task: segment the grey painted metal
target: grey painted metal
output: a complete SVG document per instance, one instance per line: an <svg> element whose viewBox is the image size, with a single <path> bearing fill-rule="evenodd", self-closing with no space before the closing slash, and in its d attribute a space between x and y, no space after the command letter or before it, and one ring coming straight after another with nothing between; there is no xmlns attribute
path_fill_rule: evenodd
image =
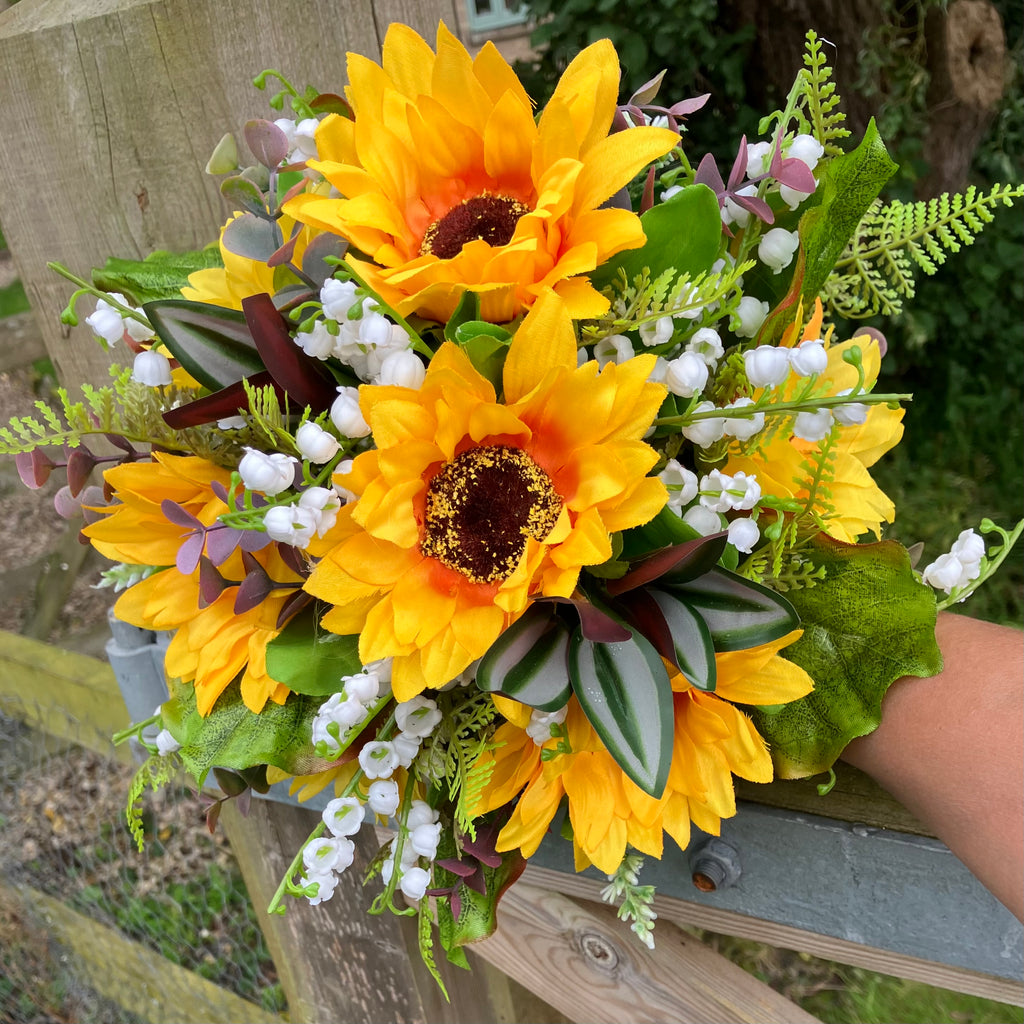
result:
<svg viewBox="0 0 1024 1024"><path fill-rule="evenodd" d="M646 858L640 883L655 885L659 894L723 909L868 946L1015 980L1024 976L1024 928L939 840L742 802L735 817L722 822L721 838L739 854L743 872L734 885L702 894L692 883L687 859L667 847L662 861ZM573 853L565 842L544 841L531 863L569 873L573 871ZM699 843L703 834L695 830L691 843ZM594 868L587 875L603 878Z"/></svg>
<svg viewBox="0 0 1024 1024"><path fill-rule="evenodd" d="M742 802L735 817L722 822L721 847L695 828L690 851L717 852L729 862L734 851L743 871L729 870L730 883L711 893L701 893L692 883L693 860L667 846L663 860L646 859L641 881L655 885L661 894L708 905L885 950L1016 980L1024 976L1024 929L940 841ZM112 620L107 653L133 721L143 720L168 697L162 661L170 635L155 634ZM533 859L535 864L574 874L572 850L566 842L545 841ZM297 805L284 782L272 787L267 798ZM328 791L301 806L320 811L333 793ZM590 868L591 877L604 877Z"/></svg>

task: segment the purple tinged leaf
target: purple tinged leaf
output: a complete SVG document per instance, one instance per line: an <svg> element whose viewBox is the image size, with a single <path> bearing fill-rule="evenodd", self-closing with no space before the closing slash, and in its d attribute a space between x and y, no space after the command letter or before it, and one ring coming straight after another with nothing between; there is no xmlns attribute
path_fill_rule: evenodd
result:
<svg viewBox="0 0 1024 1024"><path fill-rule="evenodd" d="M15 463L20 479L25 486L31 489L38 489L46 483L52 471L58 465L39 449L28 452L15 454Z"/></svg>
<svg viewBox="0 0 1024 1024"><path fill-rule="evenodd" d="M813 193L816 188L816 182L812 173L804 162L795 158L788 158L781 161L780 166L772 171L773 175L779 183L801 193Z"/></svg>
<svg viewBox="0 0 1024 1024"><path fill-rule="evenodd" d="M165 422L174 429L178 430L207 423L248 411L248 401L243 381L240 380L227 386L216 392L187 404L166 411L163 415ZM268 385L274 386L279 401L283 402L286 397L283 389L276 382L267 370L248 376L245 380L252 388L258 388Z"/></svg>
<svg viewBox="0 0 1024 1024"><path fill-rule="evenodd" d="M225 226L220 243L229 251L244 258L264 263L276 252L283 242L282 232L276 221L263 218L251 213L244 213Z"/></svg>
<svg viewBox="0 0 1024 1024"><path fill-rule="evenodd" d="M702 574L714 566L722 555L727 542L727 531L715 533L663 549L640 562L623 577L608 582L607 591L612 597L620 595L651 582L668 573L678 573L680 581ZM688 575L684 572L689 565L696 570Z"/></svg>
<svg viewBox="0 0 1024 1024"><path fill-rule="evenodd" d="M266 261L268 267L274 267L283 266L289 263L293 257L298 237L297 232L284 242Z"/></svg>
<svg viewBox="0 0 1024 1024"><path fill-rule="evenodd" d="M234 175L223 180L220 185L220 192L228 201L232 209L239 209L267 217L266 200L260 188L250 179L240 175Z"/></svg>
<svg viewBox="0 0 1024 1024"><path fill-rule="evenodd" d="M213 480L211 483L211 489L213 492L223 503L228 504L228 492L223 483L217 480Z"/></svg>
<svg viewBox="0 0 1024 1024"><path fill-rule="evenodd" d="M125 437L115 433L105 433L104 437L114 446L134 457L139 454Z"/></svg>
<svg viewBox="0 0 1024 1024"><path fill-rule="evenodd" d="M465 878L473 874L477 869L477 865L473 865L461 860L450 858L437 860L435 863L443 869L462 878Z"/></svg>
<svg viewBox="0 0 1024 1024"><path fill-rule="evenodd" d="M332 93L321 93L310 104L311 108L318 114L324 114L335 113L350 120L354 120L354 114L350 105L342 96Z"/></svg>
<svg viewBox="0 0 1024 1024"><path fill-rule="evenodd" d="M86 485L92 470L97 463L96 458L84 446L73 450L69 454L66 467L68 484L72 496L79 494Z"/></svg>
<svg viewBox="0 0 1024 1024"><path fill-rule="evenodd" d="M220 574L212 561L205 556L200 558L199 567L199 581L200 603L201 607L206 607L214 603L224 590L233 585Z"/></svg>
<svg viewBox="0 0 1024 1024"><path fill-rule="evenodd" d="M81 501L72 495L69 487L65 485L58 490L54 496L53 503L55 511L62 519L68 520L79 518L82 513Z"/></svg>
<svg viewBox="0 0 1024 1024"><path fill-rule="evenodd" d="M330 408L336 396L336 388L319 361L309 356L295 344L289 332L288 324L266 292L241 299L243 312L260 356L276 381L293 401L301 406L309 406L315 414Z"/></svg>
<svg viewBox="0 0 1024 1024"><path fill-rule="evenodd" d="M283 629L290 619L307 607L313 600L313 596L302 590L297 590L284 601L280 610L276 624L277 629Z"/></svg>
<svg viewBox="0 0 1024 1024"><path fill-rule="evenodd" d="M699 96L680 101L672 105L669 109L669 113L677 117L684 117L697 111L703 108L710 97L710 92Z"/></svg>
<svg viewBox="0 0 1024 1024"><path fill-rule="evenodd" d="M615 112L610 130L610 134L624 131L630 128L631 124L626 118L622 109L618 107Z"/></svg>
<svg viewBox="0 0 1024 1024"><path fill-rule="evenodd" d="M702 158L699 164L694 178L695 184L703 184L709 186L719 197L725 190L725 185L713 156L709 153Z"/></svg>
<svg viewBox="0 0 1024 1024"><path fill-rule="evenodd" d="M302 258L302 271L308 277L320 288L332 274L335 268L324 262L325 257L343 258L348 247L348 242L339 236L324 232L315 237L311 243L305 248Z"/></svg>
<svg viewBox="0 0 1024 1024"><path fill-rule="evenodd" d="M291 199L302 193L306 189L308 182L304 177L302 181L297 182L287 190L287 191L281 198L279 206L282 206ZM296 225L297 230L301 230L301 225ZM332 237L339 237L337 236L329 236Z"/></svg>
<svg viewBox="0 0 1024 1024"><path fill-rule="evenodd" d="M487 885L486 878L483 871L479 870L465 879L463 884L482 895L487 895ZM500 867L502 858L498 857L496 864L489 864L490 867Z"/></svg>
<svg viewBox="0 0 1024 1024"><path fill-rule="evenodd" d="M675 646L672 634L664 615L653 596L645 589L635 589L620 603L628 620L653 646L660 656L679 668L675 652Z"/></svg>
<svg viewBox="0 0 1024 1024"><path fill-rule="evenodd" d="M206 821L208 829L211 834L215 833L217 823L219 819L222 803L219 799L209 807L206 813Z"/></svg>
<svg viewBox="0 0 1024 1024"><path fill-rule="evenodd" d="M242 614L258 606L275 588L274 582L260 563L250 554L243 552L243 560L247 573L246 578L240 583L233 610L237 614Z"/></svg>
<svg viewBox="0 0 1024 1024"><path fill-rule="evenodd" d="M640 213L644 213L653 207L654 203L655 167L652 165L649 169L642 196L640 206Z"/></svg>
<svg viewBox="0 0 1024 1024"><path fill-rule="evenodd" d="M200 520L190 513L179 504L170 499L164 499L161 503L161 511L168 520L176 525L192 530L205 531L205 527Z"/></svg>
<svg viewBox="0 0 1024 1024"><path fill-rule="evenodd" d="M747 145L746 136L743 135L733 164L730 173L727 187L730 192L734 191L740 184L743 180L746 174L747 160Z"/></svg>
<svg viewBox="0 0 1024 1024"><path fill-rule="evenodd" d="M182 575L191 576L198 566L203 552L205 539L205 534L201 532L192 535L185 540L178 550L176 557L176 568Z"/></svg>
<svg viewBox="0 0 1024 1024"><path fill-rule="evenodd" d="M248 788L247 782L235 772L228 769L214 767L212 771L219 787L229 797L237 797Z"/></svg>
<svg viewBox="0 0 1024 1024"><path fill-rule="evenodd" d="M255 552L263 549L273 542L266 532L254 530L246 530L241 533L240 547L243 552ZM264 503L253 501L258 506Z"/></svg>
<svg viewBox="0 0 1024 1024"><path fill-rule="evenodd" d="M476 842L469 842L464 844L464 850L469 853L481 863L488 867L495 868L499 866L502 862L502 857L493 848L493 839L489 845L483 844L479 840Z"/></svg>
<svg viewBox="0 0 1024 1024"><path fill-rule="evenodd" d="M279 549L279 553L282 559L289 568L298 575L306 577L309 573L309 568L304 558L299 550L291 545L280 545Z"/></svg>
<svg viewBox="0 0 1024 1024"><path fill-rule="evenodd" d="M629 100L629 105L644 106L650 104L656 97L665 76L667 69L663 69L662 71L639 87L632 95Z"/></svg>
<svg viewBox="0 0 1024 1024"><path fill-rule="evenodd" d="M264 166L271 170L278 167L288 154L288 140L286 134L276 125L264 119L252 119L245 124L244 135L246 143L255 158Z"/></svg>
<svg viewBox="0 0 1024 1024"><path fill-rule="evenodd" d="M768 224L774 224L774 214L769 205L763 200L755 196L749 196L735 195L730 197L734 202Z"/></svg>
<svg viewBox="0 0 1024 1024"><path fill-rule="evenodd" d="M461 912L462 901L457 891L452 893L449 900L451 912L456 921L460 918Z"/></svg>
<svg viewBox="0 0 1024 1024"><path fill-rule="evenodd" d="M243 531L217 524L207 530L207 537L206 550L212 564L218 566L226 562L240 544Z"/></svg>
<svg viewBox="0 0 1024 1024"><path fill-rule="evenodd" d="M607 644L624 642L630 640L632 636L631 631L602 610L585 599L573 598L569 600L579 615L582 635L588 641Z"/></svg>
<svg viewBox="0 0 1024 1024"><path fill-rule="evenodd" d="M248 786L236 799L236 808L241 816L247 817L251 809L252 791Z"/></svg>

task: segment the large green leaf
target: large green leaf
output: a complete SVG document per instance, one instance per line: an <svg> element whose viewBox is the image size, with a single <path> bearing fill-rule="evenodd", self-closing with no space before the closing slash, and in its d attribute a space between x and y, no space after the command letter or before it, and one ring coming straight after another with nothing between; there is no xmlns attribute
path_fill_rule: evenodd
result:
<svg viewBox="0 0 1024 1024"><path fill-rule="evenodd" d="M593 285L600 290L616 280L621 270L630 282L646 268L653 280L668 268L674 268L679 274L688 273L693 276L709 270L717 257L722 235L722 227L718 201L713 191L705 185L690 185L665 202L655 205L640 217L647 240L641 248L622 252L590 274Z"/></svg>
<svg viewBox="0 0 1024 1024"><path fill-rule="evenodd" d="M156 300L180 297L180 290L187 284L189 276L197 271L223 266L219 250L215 245L201 250L181 253L173 253L161 250L154 252L141 261L109 257L103 267L92 270L92 279L96 287L106 291L122 293L137 305Z"/></svg>
<svg viewBox="0 0 1024 1024"><path fill-rule="evenodd" d="M269 700L259 714L252 713L242 702L238 680L229 685L206 717L201 717L196 708L194 686L177 682L171 689L172 697L161 707L163 723L181 747L179 753L186 768L201 787L213 766L241 770L263 764L272 765L292 774L302 774L322 770L331 764L313 755L310 727L322 701L316 698L293 694L281 706Z"/></svg>
<svg viewBox="0 0 1024 1024"><path fill-rule="evenodd" d="M315 609L311 607L294 617L266 647L266 665L269 676L295 692L323 698L341 690L341 677L361 672L362 664L358 655L358 635L342 636L328 632L320 627Z"/></svg>
<svg viewBox="0 0 1024 1024"><path fill-rule="evenodd" d="M710 632L716 651L737 651L768 643L780 638L800 625L800 618L792 604L778 593L724 569L714 568L698 578L679 584L670 584L668 575L657 583L659 587L682 600L704 620Z"/></svg>
<svg viewBox="0 0 1024 1024"><path fill-rule="evenodd" d="M799 225L800 248L789 293L774 309L758 333L757 342L762 345L775 343L794 318L798 301L803 301L805 313L819 293L845 247L870 206L897 168L889 156L872 118L860 144L851 152L829 161L811 206L802 216Z"/></svg>
<svg viewBox="0 0 1024 1024"><path fill-rule="evenodd" d="M653 645L636 630L631 640L615 643L589 642L578 629L570 640L569 671L575 695L602 742L625 774L647 793L657 798L664 790L671 762L673 743L673 698L668 672Z"/></svg>
<svg viewBox="0 0 1024 1024"><path fill-rule="evenodd" d="M567 662L570 630L549 603L534 605L495 641L484 656L477 671L476 680L479 688L487 692L496 692L540 710L553 711L566 705L571 692Z"/></svg>
<svg viewBox="0 0 1024 1024"><path fill-rule="evenodd" d="M243 313L239 311L202 303L171 299L145 303L143 309L154 329L172 354L192 377L208 388L215 391L265 369Z"/></svg>
<svg viewBox="0 0 1024 1024"><path fill-rule="evenodd" d="M926 677L941 671L942 659L935 639L936 605L933 591L915 579L906 550L894 541L851 546L819 534L809 554L814 564L825 568L825 579L810 588L792 591L789 595L803 622L804 635L781 653L785 658L804 668L816 682L814 692L796 702L754 710L755 724L770 746L778 777L799 778L828 770L850 740L874 731L881 719L881 702L890 684L905 675Z"/></svg>

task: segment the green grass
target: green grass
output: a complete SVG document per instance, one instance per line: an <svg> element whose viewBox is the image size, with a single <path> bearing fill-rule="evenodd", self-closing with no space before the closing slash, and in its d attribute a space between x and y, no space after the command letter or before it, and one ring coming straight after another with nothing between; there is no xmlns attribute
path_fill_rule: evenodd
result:
<svg viewBox="0 0 1024 1024"><path fill-rule="evenodd" d="M1 319L28 311L30 307L26 294L20 280L15 279L8 285L0 288L0 319Z"/></svg>

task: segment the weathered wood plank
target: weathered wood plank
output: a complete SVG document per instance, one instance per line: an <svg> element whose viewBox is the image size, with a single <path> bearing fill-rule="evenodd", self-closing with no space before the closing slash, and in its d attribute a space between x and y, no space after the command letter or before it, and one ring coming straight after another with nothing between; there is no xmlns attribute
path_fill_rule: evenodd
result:
<svg viewBox="0 0 1024 1024"><path fill-rule="evenodd" d="M802 952L883 973L1015 1005L1024 1005L1024 984L968 970L874 948L849 941L767 921L724 909L657 895L653 905L659 916L658 930L664 920ZM568 875L530 864L518 886L524 881L539 888L555 889L576 899L600 902L601 882L581 875Z"/></svg>
<svg viewBox="0 0 1024 1024"><path fill-rule="evenodd" d="M0 703L6 713L48 734L77 743L106 757L111 757L128 764L134 763L128 746L113 748L110 735L130 724L113 671L105 661L53 647L44 643L0 630Z"/></svg>
<svg viewBox="0 0 1024 1024"><path fill-rule="evenodd" d="M18 903L43 920L56 941L68 949L73 956L75 970L95 991L152 1024L205 1024L215 1020L224 1024L281 1024L283 1019L199 976L86 916L71 910L58 900L28 886L12 887L0 878L0 896L6 902Z"/></svg>
<svg viewBox="0 0 1024 1024"><path fill-rule="evenodd" d="M544 888L520 880L502 899L500 927L496 934L474 946L477 952L576 1021L682 1022L686 1024L714 1024L721 1021L796 1024L818 1020L740 968L669 923L659 923L655 951L642 946L608 907L582 907L552 889L561 885L550 878Z"/></svg>

